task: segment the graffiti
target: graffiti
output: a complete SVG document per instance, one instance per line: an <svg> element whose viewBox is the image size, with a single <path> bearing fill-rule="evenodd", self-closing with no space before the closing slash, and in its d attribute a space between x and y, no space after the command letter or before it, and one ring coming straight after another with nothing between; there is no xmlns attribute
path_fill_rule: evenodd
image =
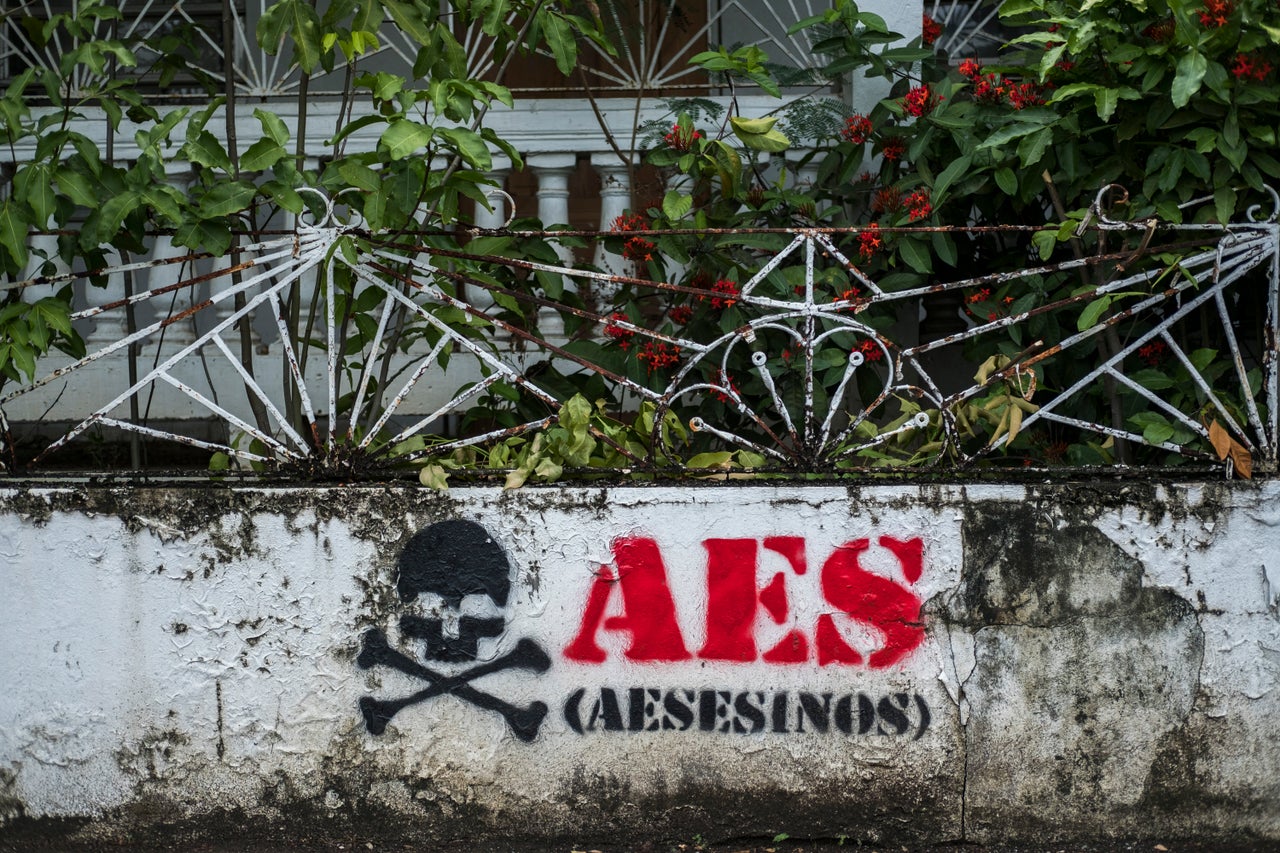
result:
<svg viewBox="0 0 1280 853"><path fill-rule="evenodd" d="M430 525L412 537L397 561L397 591L404 604L417 604L422 613L405 613L399 623L401 637L420 641L423 659L453 665L477 661L480 639L501 637L505 630L511 568L504 552L480 525L464 520L451 520ZM401 699L381 700L367 695L358 701L369 734L380 735L394 716L405 708L447 694L502 716L513 733L526 742L534 740L549 708L538 700L526 707L515 706L470 684L480 677L508 670L546 671L552 663L544 650L532 639L522 638L510 652L450 673L428 666L390 645L384 632L375 628L364 633L357 663L363 670L383 665L427 682L427 686Z"/></svg>
<svg viewBox="0 0 1280 853"><path fill-rule="evenodd" d="M704 539L706 596L700 643L690 644L681 626L664 556L655 539L633 535L612 542L613 565L601 569L587 587L580 619L562 627L577 631L562 651L565 660L594 667L606 662L613 647L626 661L653 664L693 661L888 668L904 659L923 642L922 601L909 589L923 576L923 540L883 536L850 540L828 553L816 572L810 573L804 536ZM506 643L513 568L506 554L484 527L471 521L451 520L431 524L411 537L396 561L396 591L404 609L398 619L397 648L380 627L364 631L356 664L362 669L387 668L424 682L418 690L398 698L361 697L358 703L368 733L380 736L400 711L444 695L499 715L519 740L535 741L550 710L546 702L515 705L474 685L486 676L511 671L545 674L553 664L543 647L529 637ZM741 689L616 687L574 686L560 704L566 728L577 734L623 732L846 735L921 738L932 721L926 700L919 694ZM810 583L809 604L821 597L822 611L806 620L798 583ZM760 566L766 553L782 559L781 569L762 579ZM857 649L845 637L850 625L862 639ZM760 635L770 621L777 626L764 643ZM863 565L873 550L879 561Z"/></svg>
<svg viewBox="0 0 1280 853"><path fill-rule="evenodd" d="M776 536L757 539L707 539L705 641L696 656L706 660L800 664L816 659L818 664L860 665L865 658L843 639L834 614L824 613L815 620L812 637L796 627L771 647L760 653L754 632L758 614L762 611L777 625L786 625L790 617L786 572L777 572L761 589L757 581L760 547L785 557L792 575L806 575L805 541L802 537ZM604 567L591 583L578 632L563 651L567 660L600 665L608 655L598 641L601 632L616 632L627 637L623 655L629 661L657 663L692 659L678 622L664 559L655 540L642 537L624 537L613 543L614 568ZM871 669L886 668L902 660L923 642L925 634L920 617L921 600L902 584L862 567L862 557L871 547L871 539L862 538L837 546L818 571L823 600L850 620L878 631L883 644L864 660ZM920 537L904 540L881 535L876 543L894 558L907 585L918 581L923 571L923 545ZM621 612L606 617L616 589Z"/></svg>
<svg viewBox="0 0 1280 853"><path fill-rule="evenodd" d="M585 688L572 692L563 705L564 719L571 730L580 735L592 732L686 732L752 734L831 734L923 737L932 719L924 697L900 692L891 693L876 700L863 693L850 693L835 697L832 693L744 691L640 688L615 689L604 687L589 696Z"/></svg>

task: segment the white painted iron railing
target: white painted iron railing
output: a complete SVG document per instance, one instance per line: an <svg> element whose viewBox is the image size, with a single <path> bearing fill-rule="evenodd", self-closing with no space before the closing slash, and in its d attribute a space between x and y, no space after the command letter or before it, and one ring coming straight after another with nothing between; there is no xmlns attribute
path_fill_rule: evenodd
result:
<svg viewBox="0 0 1280 853"><path fill-rule="evenodd" d="M61 451L107 428L318 476L377 474L412 461L537 430L553 423L564 397L539 379L538 364L598 374L608 383L610 406L634 412L642 401L652 404L655 444L648 454L624 451L630 466L657 465L682 453L659 424L673 412L709 446L750 451L768 468L829 473L875 464L889 445L935 446L917 464L963 466L1002 452L1012 435L1041 427L1216 461L1225 442L1247 452L1259 470L1275 470L1277 451L1280 209L1231 225L1115 221L1103 209L1104 190L1093 206L1087 230L1131 236L1125 248L1102 255L893 291L866 274L853 247L869 229L765 229L703 233L628 232L650 241L672 236L735 240L753 257L751 274L734 292L639 277L615 255L626 275L543 261L432 247L432 233L371 233L357 221L344 221L341 200L319 199L319 217L284 233L243 235L240 248L224 259L175 254L94 271L133 285L74 313L77 324L94 323L86 357L49 369L35 382L5 389L0 406L12 427L41 420L67 424L30 462L36 467L54 462ZM539 275L560 277L573 291L601 298L622 288L663 301L732 302L744 320L726 331L699 339L583 303L555 301L530 283ZM1065 297L1031 301L935 337L923 336L913 317L925 307L1007 285L1020 296L1042 277L1106 267L1106 281ZM1021 351L983 366L976 381L957 385L957 346L1009 335L1051 315L1072 321L1057 341L1021 335ZM460 435L441 428L479 398L500 392L519 398L533 417ZM622 340L662 355L661 383L603 364L606 347ZM1040 374L1056 360L1086 358L1101 335L1126 334L1064 387L1048 387ZM1017 422L975 437L970 420L976 405L995 403ZM60 271L4 286L36 295L44 288L84 282L88 271ZM1122 418L1081 402L1108 381L1123 390L1127 408ZM537 326L505 318L502 307L520 306L527 317L566 318L581 329L572 340L554 323ZM234 334L242 320L255 322L255 353L247 360ZM558 232L510 232L500 227L473 234L539 241L554 239ZM1163 382L1137 368L1157 349L1170 368ZM1030 226L1005 226L968 232L1027 236ZM865 318L894 314L908 318L890 330ZM1217 341L1210 361L1186 341ZM884 229L890 236L950 229ZM407 453L403 443L417 435L426 441ZM300 311L290 315L293 294L301 294ZM610 235L570 232L587 240ZM1084 311L1097 322L1075 324ZM781 248L750 250L772 240Z"/></svg>

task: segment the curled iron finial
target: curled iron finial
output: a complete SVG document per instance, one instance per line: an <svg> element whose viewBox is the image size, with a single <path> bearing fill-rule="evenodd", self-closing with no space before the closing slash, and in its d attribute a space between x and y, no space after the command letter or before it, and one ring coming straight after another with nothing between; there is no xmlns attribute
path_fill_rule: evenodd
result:
<svg viewBox="0 0 1280 853"><path fill-rule="evenodd" d="M1263 188L1271 196L1273 207L1271 214L1266 219L1260 219L1259 216L1262 206L1256 204L1249 207L1246 211L1246 217L1250 223L1273 223L1280 220L1280 196L1274 188L1269 185L1264 184Z"/></svg>
<svg viewBox="0 0 1280 853"><path fill-rule="evenodd" d="M515 216L515 200L511 195L501 188L494 187L486 190L484 194L487 199L491 199L496 196L501 196L506 200L507 204L508 215L505 220L499 228L504 229L508 228L514 220Z"/></svg>

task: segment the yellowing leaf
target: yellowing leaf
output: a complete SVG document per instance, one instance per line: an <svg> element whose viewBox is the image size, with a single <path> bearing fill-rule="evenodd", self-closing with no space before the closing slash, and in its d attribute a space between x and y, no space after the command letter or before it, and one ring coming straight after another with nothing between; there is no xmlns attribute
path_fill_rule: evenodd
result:
<svg viewBox="0 0 1280 853"><path fill-rule="evenodd" d="M1235 472L1245 479L1251 479L1253 464L1252 456L1248 448L1240 443L1215 419L1209 426L1208 431L1211 444L1220 459L1230 458Z"/></svg>

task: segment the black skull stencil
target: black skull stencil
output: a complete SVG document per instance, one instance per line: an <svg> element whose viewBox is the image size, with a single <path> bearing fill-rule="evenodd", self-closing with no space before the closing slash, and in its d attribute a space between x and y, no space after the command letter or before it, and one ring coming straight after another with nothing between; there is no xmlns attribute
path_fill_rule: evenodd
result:
<svg viewBox="0 0 1280 853"><path fill-rule="evenodd" d="M421 641L423 661L453 664L474 663L446 674L391 646L382 629L367 630L357 664L363 669L384 665L428 683L410 696L386 701L365 695L358 702L369 733L379 736L399 710L448 693L477 707L499 713L518 739L533 741L548 710L545 704L536 700L527 707L515 706L470 684L488 674L515 668L544 673L551 661L537 642L524 637L508 652L485 662L477 662L480 640L503 637L506 627L505 609L510 596L511 566L504 552L481 525L465 520L450 520L433 524L414 534L397 560L397 591L402 602L419 610L400 617L400 633L405 638Z"/></svg>
<svg viewBox="0 0 1280 853"><path fill-rule="evenodd" d="M425 658L447 662L462 662L476 659L479 639L501 636L505 628L503 610L507 604L510 588L510 565L505 554L483 527L471 521L451 520L431 525L412 536L398 560L397 592L404 603L421 601L431 616L404 615L399 622L403 636L425 641ZM462 612L463 599L480 608L478 613Z"/></svg>

